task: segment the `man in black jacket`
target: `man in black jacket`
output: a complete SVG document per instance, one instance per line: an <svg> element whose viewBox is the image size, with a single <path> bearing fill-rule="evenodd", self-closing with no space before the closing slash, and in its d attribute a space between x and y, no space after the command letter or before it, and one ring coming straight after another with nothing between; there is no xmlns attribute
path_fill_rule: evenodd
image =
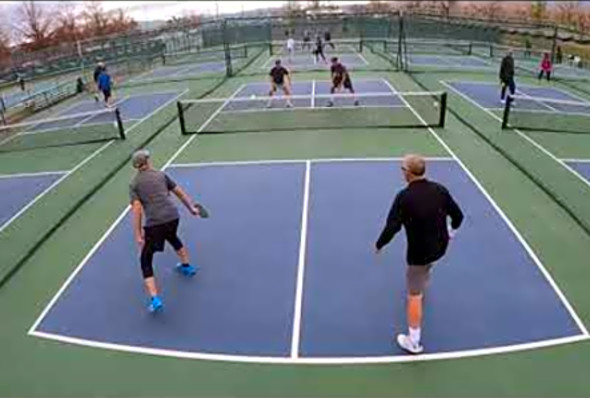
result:
<svg viewBox="0 0 590 398"><path fill-rule="evenodd" d="M404 226L407 238L407 288L408 292L407 315L409 334L398 334L397 339L398 344L405 350L414 354L422 353L423 349L421 343L422 301L423 295L433 264L443 256L447 250L449 239L460 226L463 220L462 212L446 188L440 184L425 179L426 164L424 159L417 155L409 155L404 158L401 168L408 185L396 195L384 228L376 243L376 252L380 253L381 249L391 241L396 233ZM448 226L447 217L451 218L451 230Z"/></svg>
<svg viewBox="0 0 590 398"><path fill-rule="evenodd" d="M512 50L509 50L508 52L502 60L500 70L499 77L502 85L501 92L501 102L505 101L506 88L508 88L512 97L515 93L516 88L514 80L514 60L512 54Z"/></svg>

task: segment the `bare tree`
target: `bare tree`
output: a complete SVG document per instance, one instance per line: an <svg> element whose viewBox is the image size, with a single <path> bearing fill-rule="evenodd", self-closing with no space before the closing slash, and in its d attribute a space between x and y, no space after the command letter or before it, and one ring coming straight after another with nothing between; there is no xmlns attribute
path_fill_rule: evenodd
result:
<svg viewBox="0 0 590 398"><path fill-rule="evenodd" d="M68 2L62 2L57 10L56 25L54 32L53 31L55 41L61 43L75 41L81 38L80 36L81 32L81 27L79 23L79 16L77 12L74 3Z"/></svg>
<svg viewBox="0 0 590 398"><path fill-rule="evenodd" d="M117 9L111 13L110 21L108 21L108 29L109 33L116 33L127 32L134 29L138 26L137 22L132 18L125 14L124 9ZM196 19L198 24L198 16L193 13L184 17L194 24Z"/></svg>
<svg viewBox="0 0 590 398"><path fill-rule="evenodd" d="M85 23L86 36L101 36L107 33L107 29L109 21L108 13L105 12L100 1L87 1L84 5L84 9L82 13L82 16Z"/></svg>
<svg viewBox="0 0 590 398"><path fill-rule="evenodd" d="M546 1L535 1L530 3L530 16L533 21L537 22L541 22L547 19L547 5Z"/></svg>
<svg viewBox="0 0 590 398"><path fill-rule="evenodd" d="M578 14L581 13L578 1L564 1L562 2L558 2L556 12L556 18L558 22L566 25L570 27L575 27L577 21Z"/></svg>
<svg viewBox="0 0 590 398"><path fill-rule="evenodd" d="M438 1L438 6L442 14L445 18L447 18L453 14L455 14L454 13L458 7L458 1Z"/></svg>
<svg viewBox="0 0 590 398"><path fill-rule="evenodd" d="M17 19L14 27L19 36L20 41L23 41L26 46L33 50L45 47L51 43L53 34L52 30L54 22L51 13L51 9L46 4L33 1L27 1L20 4L17 13Z"/></svg>

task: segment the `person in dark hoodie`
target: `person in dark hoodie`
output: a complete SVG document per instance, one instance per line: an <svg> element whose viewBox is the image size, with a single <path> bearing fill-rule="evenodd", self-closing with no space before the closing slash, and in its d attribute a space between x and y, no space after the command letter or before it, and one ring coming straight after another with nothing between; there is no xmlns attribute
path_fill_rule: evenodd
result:
<svg viewBox="0 0 590 398"><path fill-rule="evenodd" d="M499 76L501 84L501 102L504 103L505 101L506 89L508 88L512 97L515 93L516 89L514 78L514 59L512 54L512 50L509 50L502 60L500 68Z"/></svg>

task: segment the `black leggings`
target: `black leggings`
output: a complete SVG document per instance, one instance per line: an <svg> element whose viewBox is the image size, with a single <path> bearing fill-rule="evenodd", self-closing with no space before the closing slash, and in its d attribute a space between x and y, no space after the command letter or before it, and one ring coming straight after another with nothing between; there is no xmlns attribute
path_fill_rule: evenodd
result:
<svg viewBox="0 0 590 398"><path fill-rule="evenodd" d="M538 79L541 80L545 72L546 76L547 81L551 81L550 80L551 71L546 71L541 70L538 76Z"/></svg>
<svg viewBox="0 0 590 398"><path fill-rule="evenodd" d="M177 235L177 231L179 223L178 219L166 223L154 226L144 227L144 235L145 239L140 258L142 272L144 279L147 278L153 277L153 261L154 253L163 251L166 240L177 252L183 248L183 244Z"/></svg>

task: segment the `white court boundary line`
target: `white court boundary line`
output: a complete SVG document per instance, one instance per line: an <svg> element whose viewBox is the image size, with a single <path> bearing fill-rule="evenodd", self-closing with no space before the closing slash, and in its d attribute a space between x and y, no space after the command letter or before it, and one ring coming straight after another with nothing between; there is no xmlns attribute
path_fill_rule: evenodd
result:
<svg viewBox="0 0 590 398"><path fill-rule="evenodd" d="M29 177L49 176L54 175L60 175L68 173L68 170L57 170L55 171L30 172L26 173L16 173L0 174L0 179L20 178Z"/></svg>
<svg viewBox="0 0 590 398"><path fill-rule="evenodd" d="M584 324L565 295L540 260L536 254L508 217L466 166L438 134L431 127L427 127L429 131L434 137L458 163L468 176L490 203L519 241L546 279L574 321L582 333L586 338L590 338L590 335ZM422 122L425 126L427 124L416 111L412 108L410 104L407 104L409 108Z"/></svg>
<svg viewBox="0 0 590 398"><path fill-rule="evenodd" d="M510 129L517 133L521 137L538 149L543 153L558 163L571 173L586 185L590 187L590 182L569 165L557 157L552 153L526 134L519 130L520 129L510 127ZM482 106L476 101L467 95L442 80L438 82L450 89L475 106L482 110L495 119L502 123L502 118Z"/></svg>
<svg viewBox="0 0 590 398"><path fill-rule="evenodd" d="M533 342L487 348L428 354L414 356L404 355L369 357L340 357L302 358L292 349L299 344L298 335L292 334L291 355L288 357L240 356L233 355L213 354L149 348L128 345L107 343L70 337L38 331L36 329L64 291L125 216L129 210L129 205L108 229L67 279L50 301L28 331L28 335L66 343L103 349L178 358L247 363L328 365L394 363L466 358L470 357L515 352L572 343L589 339L590 335L569 303L526 242L511 222L471 173L433 129L428 128L441 145L449 152L451 158L432 158L441 161L454 161L458 163L506 223L548 280L583 334L578 335ZM197 135L197 133L188 139L174 154L163 167L191 167L188 165L173 165L174 160L190 145ZM244 162L213 162L196 164L202 166L258 164L268 164L272 161L246 161ZM211 116L198 130L203 130L242 87L240 87ZM299 280L304 281L304 264L300 254L298 266L298 281L296 291L299 291ZM340 161L353 161L352 158L334 159L320 159L319 162ZM311 160L306 160L306 185L310 184L307 172L311 166ZM300 243L300 252L306 236L303 227ZM285 160L276 162L289 163L301 163L301 161ZM304 191L304 214L307 209ZM383 160L398 159L400 158L379 158ZM302 300L296 300L296 308ZM391 90L395 92L395 88L389 84ZM292 329L296 331L295 321ZM307 215L302 214L302 221ZM309 198L309 190L306 197ZM301 289L300 299L303 293Z"/></svg>
<svg viewBox="0 0 590 398"><path fill-rule="evenodd" d="M565 158L560 160L564 161L562 162L580 163L590 163L590 158Z"/></svg>
<svg viewBox="0 0 590 398"><path fill-rule="evenodd" d="M296 285L294 304L294 311L291 340L291 347L290 358L299 358L302 311L302 306L304 290L304 282L305 266L307 250L307 238L310 189L311 167L311 161L305 161L305 168L303 200L301 219L301 228L297 270Z"/></svg>
<svg viewBox="0 0 590 398"><path fill-rule="evenodd" d="M84 159L73 168L65 173L62 177L57 180L47 188L29 202L3 224L0 227L0 234L11 224L42 198L62 182L81 168L87 163L116 141L113 140L106 143L99 148ZM140 125L156 113L172 102L176 100L181 96L187 93L190 89L186 89L175 97L169 100L146 115L127 130L127 133L131 132L135 127Z"/></svg>

